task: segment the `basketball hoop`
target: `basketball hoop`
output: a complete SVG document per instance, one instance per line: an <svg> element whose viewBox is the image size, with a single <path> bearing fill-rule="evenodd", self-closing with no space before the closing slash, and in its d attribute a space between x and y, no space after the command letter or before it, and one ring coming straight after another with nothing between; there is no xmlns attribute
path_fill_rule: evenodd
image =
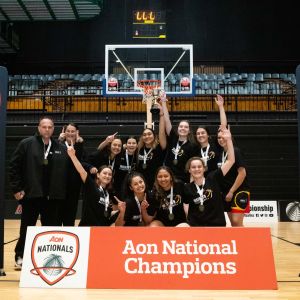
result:
<svg viewBox="0 0 300 300"><path fill-rule="evenodd" d="M143 102L146 103L148 99L152 99L153 97L153 90L155 89L159 89L161 86L161 81L159 80L152 80L144 79L142 80L137 80L137 87L141 89L143 93Z"/></svg>

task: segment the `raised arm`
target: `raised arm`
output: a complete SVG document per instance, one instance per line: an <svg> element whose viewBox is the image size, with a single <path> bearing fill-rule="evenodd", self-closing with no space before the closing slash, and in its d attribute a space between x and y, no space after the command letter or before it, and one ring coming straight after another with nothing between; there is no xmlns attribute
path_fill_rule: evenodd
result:
<svg viewBox="0 0 300 300"><path fill-rule="evenodd" d="M124 226L125 222L124 216L125 217L126 206L126 202L124 202L120 200L115 196L114 197L117 201L118 202L118 206L119 214L115 222L115 226Z"/></svg>
<svg viewBox="0 0 300 300"><path fill-rule="evenodd" d="M168 136L171 132L172 126L170 119L168 110L166 102L167 102L167 100L165 92L162 92L161 95L160 100L162 107L162 112L164 117L165 125L165 129Z"/></svg>
<svg viewBox="0 0 300 300"><path fill-rule="evenodd" d="M220 95L216 95L215 100L216 104L218 105L220 116L220 122L221 126L225 126L226 128L227 124L227 119L224 107L224 98Z"/></svg>
<svg viewBox="0 0 300 300"><path fill-rule="evenodd" d="M147 209L149 206L149 204L147 200L146 199L146 195L145 198L141 203L141 210L142 218L146 226L150 225L150 224L154 219L155 215L153 216L149 215Z"/></svg>
<svg viewBox="0 0 300 300"><path fill-rule="evenodd" d="M165 123L163 110L161 105L159 105L160 111L159 128L159 141L160 145L163 150L166 149L167 145L166 132L165 127Z"/></svg>
<svg viewBox="0 0 300 300"><path fill-rule="evenodd" d="M115 138L115 136L119 133L117 132L113 134L106 137L106 139L99 144L97 149L99 150L103 150L108 144L112 143L112 142Z"/></svg>
<svg viewBox="0 0 300 300"><path fill-rule="evenodd" d="M65 143L67 147L67 152L69 156L72 161L74 166L79 174L83 182L85 182L87 178L87 173L86 171L76 156L74 146L73 148L73 143L71 140L71 146L69 146L67 142Z"/></svg>
<svg viewBox="0 0 300 300"><path fill-rule="evenodd" d="M220 133L219 133L224 140L226 141L227 147L227 159L221 168L223 175L225 176L233 165L235 161L234 147L233 146L231 134L229 126L228 125L228 130L226 127L222 126L220 126Z"/></svg>

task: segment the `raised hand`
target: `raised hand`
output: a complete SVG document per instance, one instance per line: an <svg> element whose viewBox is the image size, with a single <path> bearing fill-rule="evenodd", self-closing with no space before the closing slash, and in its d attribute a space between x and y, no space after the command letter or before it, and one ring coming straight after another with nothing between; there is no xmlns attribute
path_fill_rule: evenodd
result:
<svg viewBox="0 0 300 300"><path fill-rule="evenodd" d="M67 152L69 156L70 157L75 156L75 150L73 145L73 141L71 139L70 143L71 141L71 145L70 146L66 140L65 143L65 144L67 148Z"/></svg>
<svg viewBox="0 0 300 300"><path fill-rule="evenodd" d="M217 94L215 98L215 102L218 106L219 107L223 106L224 104L224 98L220 95Z"/></svg>
<svg viewBox="0 0 300 300"><path fill-rule="evenodd" d="M23 199L25 195L25 193L23 190L14 194L15 199L18 200L18 201Z"/></svg>
<svg viewBox="0 0 300 300"><path fill-rule="evenodd" d="M98 171L99 170L95 167L93 167L89 170L90 174L96 174Z"/></svg>
<svg viewBox="0 0 300 300"><path fill-rule="evenodd" d="M160 100L161 102L165 102L168 101L166 97L166 94L164 90L160 90L159 95Z"/></svg>
<svg viewBox="0 0 300 300"><path fill-rule="evenodd" d="M61 141L64 141L66 139L65 128L63 125L62 130L60 134L58 139Z"/></svg>
<svg viewBox="0 0 300 300"><path fill-rule="evenodd" d="M121 213L125 213L126 207L126 202L122 201L115 196L113 197L117 200L118 204L118 208L120 212Z"/></svg>
<svg viewBox="0 0 300 300"><path fill-rule="evenodd" d="M107 136L106 141L107 143L111 143L115 138L115 137L118 133L119 132L115 132L114 134Z"/></svg>
<svg viewBox="0 0 300 300"><path fill-rule="evenodd" d="M219 128L219 132L221 132L221 136L224 140L228 141L226 140L232 139L232 136L230 131L230 127L229 124L227 129L226 127L221 125Z"/></svg>
<svg viewBox="0 0 300 300"><path fill-rule="evenodd" d="M141 203L141 210L146 210L149 206L149 204L147 200L146 201L146 196L145 194L143 201Z"/></svg>
<svg viewBox="0 0 300 300"><path fill-rule="evenodd" d="M83 138L79 135L79 131L77 129L76 134L76 143L82 143L83 142Z"/></svg>

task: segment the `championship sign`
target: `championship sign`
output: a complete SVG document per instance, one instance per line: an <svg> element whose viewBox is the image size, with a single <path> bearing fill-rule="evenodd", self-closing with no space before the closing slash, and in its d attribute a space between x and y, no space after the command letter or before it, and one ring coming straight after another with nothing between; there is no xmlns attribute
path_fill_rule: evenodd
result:
<svg viewBox="0 0 300 300"><path fill-rule="evenodd" d="M277 289L277 285L272 248L270 228L195 228L178 228L94 227L90 228L72 227L30 227L27 234L24 262L22 270L20 286L25 287L58 287L120 289L252 289ZM260 255L257 255L257 247L259 243Z"/></svg>
<svg viewBox="0 0 300 300"><path fill-rule="evenodd" d="M82 288L86 288L87 269L89 248L90 232L90 228L58 227L28 227L27 232L25 249L20 284L21 287L29 286L33 287Z"/></svg>

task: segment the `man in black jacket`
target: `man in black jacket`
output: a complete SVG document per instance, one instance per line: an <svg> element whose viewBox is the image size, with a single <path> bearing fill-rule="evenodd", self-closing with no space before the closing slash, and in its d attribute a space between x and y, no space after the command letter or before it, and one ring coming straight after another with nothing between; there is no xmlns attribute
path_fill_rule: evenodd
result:
<svg viewBox="0 0 300 300"><path fill-rule="evenodd" d="M15 268L20 269L22 265L23 254L25 243L27 226L35 226L39 216L43 226L54 226L59 225L58 214L60 202L65 198L66 188L66 168L67 158L66 147L60 144L52 138L54 130L54 124L52 119L48 117L41 117L38 127L38 133L31 137L25 138L20 142L12 156L9 166L9 173L10 183L15 197L19 202L22 208L20 232L20 236L15 249L15 259L16 263Z"/></svg>

